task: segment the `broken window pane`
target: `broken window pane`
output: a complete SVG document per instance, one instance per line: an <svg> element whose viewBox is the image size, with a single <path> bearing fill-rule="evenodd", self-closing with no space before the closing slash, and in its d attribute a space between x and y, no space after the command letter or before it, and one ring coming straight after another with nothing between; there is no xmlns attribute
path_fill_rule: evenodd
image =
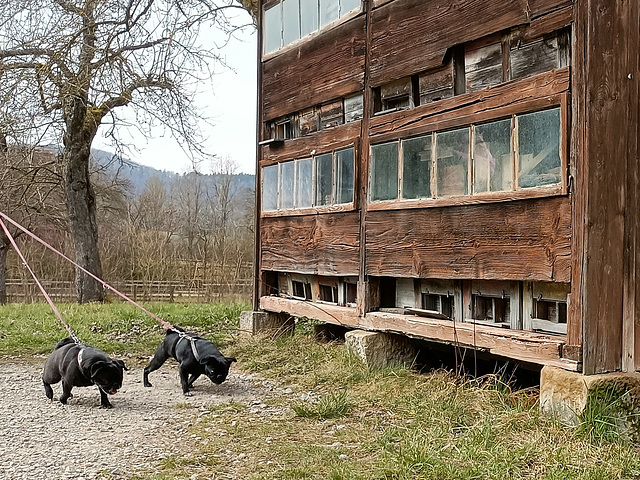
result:
<svg viewBox="0 0 640 480"><path fill-rule="evenodd" d="M320 0L320 26L321 28L338 19L340 14L340 7L339 0Z"/></svg>
<svg viewBox="0 0 640 480"><path fill-rule="evenodd" d="M425 198L431 197L431 153L432 137L430 135L402 141L402 148L403 173L402 180L402 197L406 199Z"/></svg>
<svg viewBox="0 0 640 480"><path fill-rule="evenodd" d="M436 159L437 197L448 197L468 194L469 143L469 127L457 130L436 134Z"/></svg>
<svg viewBox="0 0 640 480"><path fill-rule="evenodd" d="M376 145L371 146L371 201L388 200L392 200L398 198L398 142Z"/></svg>
<svg viewBox="0 0 640 480"><path fill-rule="evenodd" d="M335 203L338 204L353 203L354 183L354 148L348 148L343 150L337 151L335 153L336 169L335 167L336 177L336 182Z"/></svg>
<svg viewBox="0 0 640 480"><path fill-rule="evenodd" d="M277 210L278 186L278 164L262 168L262 211L270 211Z"/></svg>
<svg viewBox="0 0 640 480"><path fill-rule="evenodd" d="M363 95L361 94L350 96L344 98L344 111L345 123L352 122L361 119L363 115Z"/></svg>
<svg viewBox="0 0 640 480"><path fill-rule="evenodd" d="M340 14L341 16L359 8L360 8L361 4L360 0L341 0L340 3Z"/></svg>
<svg viewBox="0 0 640 480"><path fill-rule="evenodd" d="M504 120L476 126L474 131L473 152L473 193L503 191L512 191L512 166L511 143L511 119Z"/></svg>
<svg viewBox="0 0 640 480"><path fill-rule="evenodd" d="M561 180L561 171L562 165L560 155L560 107L548 110L516 116L518 132L519 163L518 182L520 188L528 188L540 186L559 184Z"/></svg>
<svg viewBox="0 0 640 480"><path fill-rule="evenodd" d="M283 14L283 44L287 45L299 39L300 39L300 13L298 0L283 0L282 4Z"/></svg>
<svg viewBox="0 0 640 480"><path fill-rule="evenodd" d="M265 53L269 53L278 50L282 45L282 30L281 9L281 5L279 3L265 11L264 22L264 33Z"/></svg>
<svg viewBox="0 0 640 480"><path fill-rule="evenodd" d="M301 38L319 29L318 6L318 0L300 0L301 31Z"/></svg>
<svg viewBox="0 0 640 480"><path fill-rule="evenodd" d="M297 160L296 179L296 208L312 207L312 161L311 157L306 159Z"/></svg>
<svg viewBox="0 0 640 480"><path fill-rule="evenodd" d="M331 205L332 201L331 194L332 196L332 163L333 157L331 153L327 154L321 155L315 158L316 164L316 192L315 205Z"/></svg>
<svg viewBox="0 0 640 480"><path fill-rule="evenodd" d="M294 207L294 181L295 165L293 161L280 163L280 209L289 209Z"/></svg>

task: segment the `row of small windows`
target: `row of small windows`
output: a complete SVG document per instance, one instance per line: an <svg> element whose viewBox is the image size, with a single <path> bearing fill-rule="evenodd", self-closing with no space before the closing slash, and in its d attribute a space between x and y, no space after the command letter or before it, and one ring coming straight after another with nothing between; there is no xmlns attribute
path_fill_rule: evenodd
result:
<svg viewBox="0 0 640 480"><path fill-rule="evenodd" d="M506 119L389 143L373 145L371 149L370 201L452 197L494 192L504 192L560 184L562 167L560 147L560 107L542 111L514 116Z"/></svg>
<svg viewBox="0 0 640 480"><path fill-rule="evenodd" d="M272 7L266 10L264 16L264 54L271 53L304 37L324 27L343 16L355 10L359 9L361 5L360 0L282 0Z"/></svg>
<svg viewBox="0 0 640 480"><path fill-rule="evenodd" d="M284 162L263 168L262 201L262 211L269 211L327 206L353 203L354 195L354 148L350 147L330 153L319 155L313 157Z"/></svg>

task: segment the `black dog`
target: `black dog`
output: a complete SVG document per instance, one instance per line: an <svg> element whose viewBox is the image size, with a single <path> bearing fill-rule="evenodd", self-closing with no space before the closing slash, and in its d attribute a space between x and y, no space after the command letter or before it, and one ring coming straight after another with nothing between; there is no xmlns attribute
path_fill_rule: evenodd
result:
<svg viewBox="0 0 640 480"><path fill-rule="evenodd" d="M143 381L145 387L153 386L148 379L149 373L159 369L170 356L179 362L179 372L182 389L185 396L192 396L189 390L200 375L205 374L214 384L220 384L224 382L228 374L231 363L237 359L223 356L213 343L199 336L186 333L181 328L173 327L177 330L168 330L163 341L158 347L149 365L144 368Z"/></svg>
<svg viewBox="0 0 640 480"><path fill-rule="evenodd" d="M60 341L45 362L42 378L46 395L49 399L53 400L53 391L50 385L62 381L63 392L59 399L62 404L66 404L71 395L72 386L86 386L97 385L100 391L101 399L101 406L105 408L113 408L106 394L114 394L121 388L123 379L123 370L127 370L123 361L111 359L102 350L76 343L70 338L65 338Z"/></svg>

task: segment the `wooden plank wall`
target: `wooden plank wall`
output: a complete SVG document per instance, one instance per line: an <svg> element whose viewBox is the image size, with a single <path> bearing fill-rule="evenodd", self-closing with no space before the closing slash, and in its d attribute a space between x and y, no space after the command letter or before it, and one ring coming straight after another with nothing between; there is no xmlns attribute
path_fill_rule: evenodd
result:
<svg viewBox="0 0 640 480"><path fill-rule="evenodd" d="M378 86L392 79L396 79L432 68L439 67L448 48L518 25L528 23L534 18L552 10L571 4L572 0L509 0L497 1L475 0L439 0L435 1L413 0L396 0L373 10L372 22L371 67L370 73L372 86Z"/></svg>
<svg viewBox="0 0 640 480"><path fill-rule="evenodd" d="M262 96L264 121L269 120L362 90L364 86L365 38L365 15L360 15L328 32L302 43L296 48L290 49L270 59L263 63L263 73Z"/></svg>
<svg viewBox="0 0 640 480"><path fill-rule="evenodd" d="M623 361L623 345L627 353L635 350L622 335L626 331L630 333L638 316L635 255L628 256L629 262L625 262L625 255L634 252L638 242L637 235L638 204L636 195L638 160L637 144L638 120L638 11L637 2L613 2L609 0L577 0L577 48L584 48L583 85L578 85L575 92L576 102L584 104L583 145L579 146L584 155L580 162L583 167L579 205L584 211L582 256L575 260L581 262L581 283L580 300L582 304L583 332L584 372L588 374L619 370L629 363L628 357Z"/></svg>
<svg viewBox="0 0 640 480"><path fill-rule="evenodd" d="M339 213L290 217L262 218L261 240L262 246L262 270L324 275L359 276L359 250L360 216L359 212Z"/></svg>
<svg viewBox="0 0 640 480"><path fill-rule="evenodd" d="M570 281L571 206L568 196L542 199L456 207L376 212L368 212L366 241L367 275L378 276L465 279L532 280L566 282Z"/></svg>

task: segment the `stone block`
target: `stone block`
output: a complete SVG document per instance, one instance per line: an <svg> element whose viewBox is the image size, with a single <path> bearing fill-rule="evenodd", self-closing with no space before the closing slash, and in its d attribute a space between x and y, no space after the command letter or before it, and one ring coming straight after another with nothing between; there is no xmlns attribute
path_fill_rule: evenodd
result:
<svg viewBox="0 0 640 480"><path fill-rule="evenodd" d="M379 332L373 332L358 330L355 330L345 333L345 342L348 349L360 357L370 369L380 369L400 365L411 366L414 362L416 355L416 350L407 337L403 336Z"/></svg>
<svg viewBox="0 0 640 480"><path fill-rule="evenodd" d="M610 412L613 422L617 424L621 433L635 440L640 440L640 373L611 373L595 375L584 375L580 373L567 371L556 367L546 366L541 370L540 389L540 407L543 412L571 425L578 425L580 421L580 415L588 408L593 406L593 402L607 402L611 405Z"/></svg>
<svg viewBox="0 0 640 480"><path fill-rule="evenodd" d="M295 327L295 319L286 313L279 313L260 311L243 311L240 315L240 321L239 325L241 334L248 336L253 336L257 334L262 334L276 336L292 335Z"/></svg>

